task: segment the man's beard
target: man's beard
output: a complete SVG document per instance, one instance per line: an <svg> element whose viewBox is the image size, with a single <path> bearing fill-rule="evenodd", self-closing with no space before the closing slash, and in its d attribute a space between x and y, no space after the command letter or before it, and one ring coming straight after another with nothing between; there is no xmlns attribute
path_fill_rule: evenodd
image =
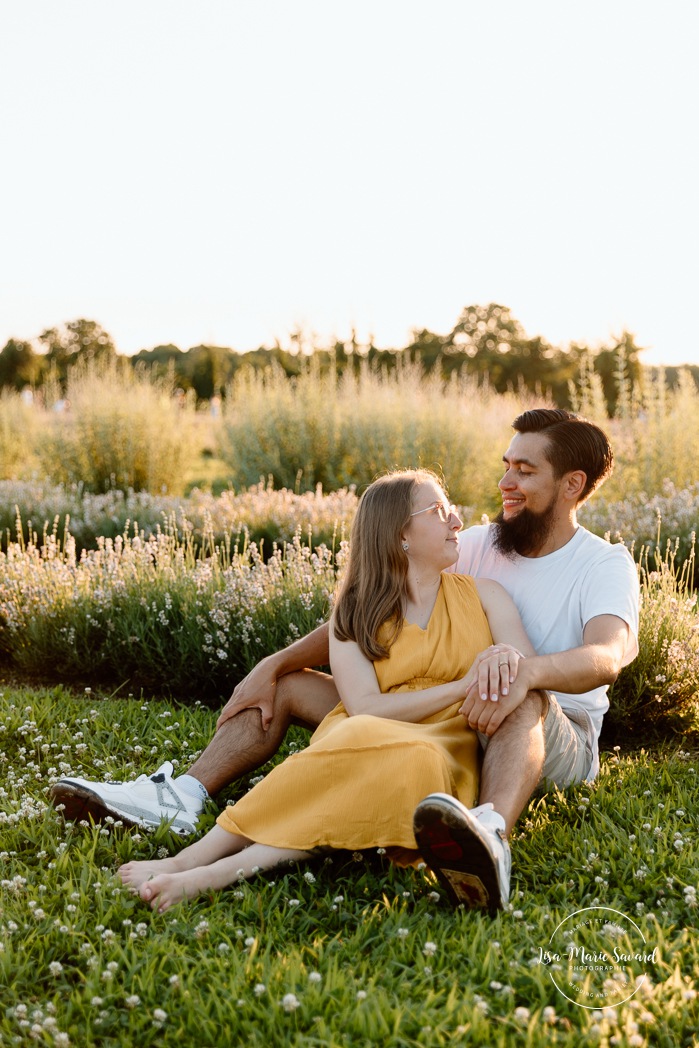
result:
<svg viewBox="0 0 699 1048"><path fill-rule="evenodd" d="M515 553L525 557L538 554L549 537L553 528L555 509L553 501L546 509L538 513L526 508L522 509L511 520L505 520L503 509L493 520L494 529L493 546L499 553L511 559Z"/></svg>

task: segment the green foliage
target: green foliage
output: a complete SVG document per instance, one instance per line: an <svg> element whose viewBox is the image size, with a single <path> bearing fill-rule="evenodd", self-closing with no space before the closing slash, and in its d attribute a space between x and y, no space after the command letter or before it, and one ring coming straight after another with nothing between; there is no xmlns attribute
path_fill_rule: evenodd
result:
<svg viewBox="0 0 699 1048"><path fill-rule="evenodd" d="M380 349L373 345L359 345L354 332L347 341L337 340L331 346L320 346L300 328L289 333L287 350L278 345L241 353L226 347L199 345L183 352L173 344L142 350L129 359L134 369L145 365L162 377L172 367L179 388L194 391L199 402L221 394L241 367L265 370L279 366L289 378L301 373L310 356L323 374L329 370L358 372L364 362L373 368L391 371L411 363L446 380L456 371L479 382L486 380L496 392L522 391L528 396L547 397L566 408L576 399L577 376L582 361L587 359L605 397L605 414L618 414L617 362L620 355L624 355L631 389L641 384L647 371L638 359L642 351L629 331L598 348L576 343L555 347L538 335L529 336L507 307L493 303L464 307L452 330L444 335L424 329L414 330L408 346ZM56 377L64 386L68 367L87 359L114 359L117 352L109 335L94 321L81 318L57 328L46 329L39 338L47 352L37 356L29 343L11 339L0 356L0 384L22 389L25 384L44 383ZM668 371L671 386L678 379L675 368ZM699 368L692 368L693 377L699 384Z"/></svg>
<svg viewBox="0 0 699 1048"><path fill-rule="evenodd" d="M65 384L69 369L76 364L88 361L105 363L116 358L116 348L110 336L96 321L79 318L63 325L59 328L47 329L38 337L46 352L46 368L57 376L62 385Z"/></svg>
<svg viewBox="0 0 699 1048"><path fill-rule="evenodd" d="M0 693L2 880L0 884L0 1042L11 1044L162 1046L243 1044L270 1048L307 1045L406 1048L458 1045L578 1048L590 1044L691 1045L699 1032L699 946L692 930L696 916L697 847L692 816L697 806L697 762L686 752L603 755L599 782L537 797L519 822L513 843L512 908L492 919L478 912L453 911L427 872L394 868L372 853L355 860L343 853L311 868L296 867L215 893L157 916L121 885L114 871L123 862L171 853L184 845L163 828L150 835L117 826L66 825L48 803L48 788L62 774L129 779L167 756L181 772L212 733L215 716L200 708L175 707L153 700L115 700L92 694L77 698L59 689ZM574 1004L557 991L539 959L558 923L579 909L597 905L612 907L634 919L654 957L636 994L619 1007L591 1010Z"/></svg>
<svg viewBox="0 0 699 1048"><path fill-rule="evenodd" d="M641 566L641 610L639 628L639 653L636 659L624 669L610 690L610 709L605 718L605 732L626 738L647 739L671 734L696 734L699 730L699 618L696 592L691 592L690 583L694 573L694 546L680 571L676 570L674 549L668 549L663 558L658 548L652 556L646 550Z"/></svg>
<svg viewBox="0 0 699 1048"><path fill-rule="evenodd" d="M100 492L113 487L176 494L183 491L187 473L197 453L194 407L174 398L172 381L152 377L144 372L135 372L115 361L104 363L89 361L75 366L68 371L64 409L49 418L38 451L45 476L56 482L82 484L87 491Z"/></svg>
<svg viewBox="0 0 699 1048"><path fill-rule="evenodd" d="M0 388L5 389L9 388L18 390L35 385L39 381L44 365L44 359L35 353L31 343L10 338L0 353Z"/></svg>

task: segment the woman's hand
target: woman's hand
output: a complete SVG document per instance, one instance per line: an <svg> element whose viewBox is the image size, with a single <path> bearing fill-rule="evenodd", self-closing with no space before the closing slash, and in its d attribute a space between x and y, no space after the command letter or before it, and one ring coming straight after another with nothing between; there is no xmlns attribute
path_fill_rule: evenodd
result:
<svg viewBox="0 0 699 1048"><path fill-rule="evenodd" d="M477 656L464 679L466 695L460 712L464 715L472 713L474 703L478 700L495 702L509 694L510 686L516 679L520 661L524 656L518 649L511 645L501 643L492 645Z"/></svg>
<svg viewBox="0 0 699 1048"><path fill-rule="evenodd" d="M487 649L477 657L469 672L472 681L460 710L470 728L491 736L504 719L522 702L528 691L524 672L519 673L521 663L526 657L517 649L510 645L496 644Z"/></svg>

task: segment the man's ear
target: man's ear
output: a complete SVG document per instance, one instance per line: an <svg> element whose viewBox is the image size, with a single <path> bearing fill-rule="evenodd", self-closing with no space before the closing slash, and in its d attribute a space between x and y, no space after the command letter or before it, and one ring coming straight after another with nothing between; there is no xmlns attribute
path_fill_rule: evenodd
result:
<svg viewBox="0 0 699 1048"><path fill-rule="evenodd" d="M564 478L564 490L567 497L577 505L583 500L583 494L587 481L587 476L584 471L578 470L567 473Z"/></svg>

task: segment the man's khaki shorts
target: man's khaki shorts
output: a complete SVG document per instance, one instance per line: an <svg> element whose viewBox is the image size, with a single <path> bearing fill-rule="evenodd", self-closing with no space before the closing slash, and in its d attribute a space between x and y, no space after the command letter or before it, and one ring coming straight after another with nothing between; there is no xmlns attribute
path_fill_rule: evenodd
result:
<svg viewBox="0 0 699 1048"><path fill-rule="evenodd" d="M589 773L593 761L592 742L594 729L586 711L570 709L564 711L552 693L545 692L548 703L548 709L544 721L545 759L541 779L542 784L549 782L560 788L583 781ZM486 749L489 739L479 732L479 737L482 747Z"/></svg>
<svg viewBox="0 0 699 1048"><path fill-rule="evenodd" d="M589 772L593 761L592 742L594 729L586 711L578 709L563 709L553 694L547 692L548 710L544 723L545 760L542 772L542 782L550 782L561 788L584 780Z"/></svg>

